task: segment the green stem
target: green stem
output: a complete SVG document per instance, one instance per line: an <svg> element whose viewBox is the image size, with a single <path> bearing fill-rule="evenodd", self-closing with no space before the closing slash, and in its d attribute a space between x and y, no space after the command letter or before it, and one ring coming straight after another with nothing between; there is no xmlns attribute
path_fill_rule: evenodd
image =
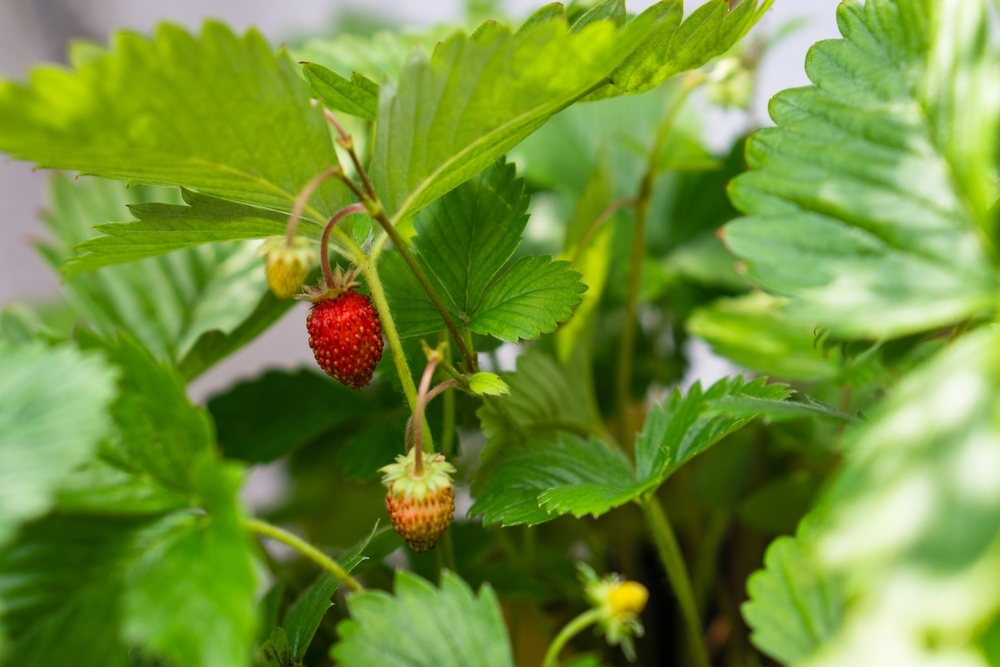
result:
<svg viewBox="0 0 1000 667"><path fill-rule="evenodd" d="M294 549L328 571L350 590L356 592L364 590L362 586L344 567L312 545L299 537L276 526L255 518L243 518L243 525L253 532L268 537L284 544Z"/></svg>
<svg viewBox="0 0 1000 667"><path fill-rule="evenodd" d="M563 628L554 639L545 655L542 663L542 667L557 667L558 663L558 656L561 651L570 640L585 628L596 623L600 617L600 610L591 608L577 616L566 625Z"/></svg>
<svg viewBox="0 0 1000 667"><path fill-rule="evenodd" d="M416 409L417 399L417 391L408 364L406 357L377 269L377 262L370 258L361 265L367 282L372 300L379 315L383 332L385 336L411 413Z"/></svg>
<svg viewBox="0 0 1000 667"><path fill-rule="evenodd" d="M621 442L625 445L631 441L633 435L628 424L628 411L637 320L638 300L642 271L642 265L645 254L645 227L661 150L679 112L691 91L700 83L701 79L692 79L685 82L671 108L658 127L647 161L646 169L640 184L639 191L633 201L634 223L630 256L630 270L627 285L625 317L619 349L617 384L617 400L619 417L621 421Z"/></svg>
<svg viewBox="0 0 1000 667"><path fill-rule="evenodd" d="M640 502L660 558L679 604L687 638L688 648L697 667L710 667L703 636L702 627L689 575L681 551L669 522L659 502L653 497L647 497Z"/></svg>

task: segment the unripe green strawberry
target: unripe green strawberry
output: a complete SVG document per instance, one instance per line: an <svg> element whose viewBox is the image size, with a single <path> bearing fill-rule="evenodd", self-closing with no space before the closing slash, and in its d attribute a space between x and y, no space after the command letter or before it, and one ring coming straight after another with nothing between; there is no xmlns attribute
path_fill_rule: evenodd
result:
<svg viewBox="0 0 1000 667"><path fill-rule="evenodd" d="M321 298L316 300L307 318L307 328L309 335L309 344L320 367L330 376L349 387L360 390L370 382L383 351L382 329L378 315L368 296L350 289L330 298Z"/></svg>
<svg viewBox="0 0 1000 667"><path fill-rule="evenodd" d="M315 253L306 239L297 236L291 245L287 245L283 238L269 239L262 244L257 253L265 255L265 271L270 288L277 297L287 299L299 292L309 272L310 266L315 259Z"/></svg>
<svg viewBox="0 0 1000 667"><path fill-rule="evenodd" d="M433 548L439 539L448 528L452 520L455 506L451 475L456 469L440 454L421 452L423 465L420 473L416 472L414 447L406 456L396 456L396 462L380 469L384 474L382 481L389 489L386 498L386 506L392 526L416 552L423 552Z"/></svg>

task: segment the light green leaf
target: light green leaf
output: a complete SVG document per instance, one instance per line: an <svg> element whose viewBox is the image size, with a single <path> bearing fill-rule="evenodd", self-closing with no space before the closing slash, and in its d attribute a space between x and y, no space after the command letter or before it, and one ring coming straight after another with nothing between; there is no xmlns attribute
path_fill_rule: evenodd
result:
<svg viewBox="0 0 1000 667"><path fill-rule="evenodd" d="M845 602L841 582L825 574L819 566L813 534L806 527L809 523L808 519L803 521L796 537L780 537L769 546L764 557L764 568L752 574L747 583L749 601L742 605L741 612L752 631L750 638L753 644L766 654L786 665L800 664L834 637L839 629Z"/></svg>
<svg viewBox="0 0 1000 667"><path fill-rule="evenodd" d="M134 547L133 559L124 573L126 587L123 597L123 637L153 654L167 658L176 664L209 667L247 664L256 628L255 576L248 535L242 527L236 501L240 475L231 471L222 471L214 462L194 472L199 493L205 502L210 516L173 515L162 520L141 535Z"/></svg>
<svg viewBox="0 0 1000 667"><path fill-rule="evenodd" d="M595 97L640 93L656 87L672 76L700 67L713 58L723 54L739 41L770 7L774 0L764 0L758 5L757 0L744 0L730 12L730 3L725 0L709 0L680 23L684 3L678 0L668 0L654 5L645 13L658 13L661 17L657 29L612 74L613 85L596 93Z"/></svg>
<svg viewBox="0 0 1000 667"><path fill-rule="evenodd" d="M580 274L572 270L569 262L552 260L545 256L522 258L490 285L482 300L471 314L468 326L474 332L495 337L508 342L516 342L520 339L533 339L556 330L559 322L570 318L575 307L583 300L581 295L587 288L580 280Z"/></svg>
<svg viewBox="0 0 1000 667"><path fill-rule="evenodd" d="M455 574L443 570L440 589L408 572L399 570L395 579L395 594L368 590L352 595L348 601L351 617L338 625L340 640L331 650L332 657L345 667L432 665L436 667L506 667L514 664L500 606L492 589L484 585L476 596L470 587ZM433 609L435 613L415 613L421 610Z"/></svg>
<svg viewBox="0 0 1000 667"><path fill-rule="evenodd" d="M469 378L469 389L480 395L492 395L497 396L510 394L510 388L498 375L488 372L477 372Z"/></svg>
<svg viewBox="0 0 1000 667"><path fill-rule="evenodd" d="M731 416L760 416L769 421L781 421L806 417L822 417L847 422L855 421L855 418L827 404L807 396L802 401L794 400L779 400L740 395L742 396L728 396L707 402L709 409Z"/></svg>
<svg viewBox="0 0 1000 667"><path fill-rule="evenodd" d="M1000 557L995 540L1000 526L1000 495L994 474L1000 457L1000 336L992 329L980 329L953 343L931 361L902 379L862 426L854 430L845 447L845 460L837 479L823 500L827 509L818 528L818 552L825 569L844 576L850 601L846 616L849 636L865 625L885 629L887 645L899 644L923 653L927 635L941 638L934 650L966 645L969 634L991 622L1000 606L1000 590L992 585L1000 579Z"/></svg>
<svg viewBox="0 0 1000 667"><path fill-rule="evenodd" d="M42 515L52 507L56 490L72 471L94 453L100 440L108 434L107 408L115 396L115 371L97 355L81 353L67 346L48 348L38 342L28 345L12 345L0 341L0 446L0 548L10 540L19 525Z"/></svg>
<svg viewBox="0 0 1000 667"><path fill-rule="evenodd" d="M785 301L762 292L755 292L745 296L729 299L719 299L695 311L687 320L687 331L709 343L714 351L744 367L776 377L803 380L819 380L833 378L843 369L839 349L822 350L817 343L815 331L809 325L795 321L784 313L781 307Z"/></svg>
<svg viewBox="0 0 1000 667"><path fill-rule="evenodd" d="M431 50L439 42L450 36L454 28L444 24L416 31L407 29L379 30L369 35L340 32L332 38L310 39L300 46L291 49L294 61L314 63L345 76L349 73L356 73L376 83L389 79L397 80L408 56L417 48Z"/></svg>
<svg viewBox="0 0 1000 667"><path fill-rule="evenodd" d="M395 223L413 214L493 162L543 124L551 115L607 83L609 74L653 29L656 20L649 16L618 29L611 21L595 21L571 35L564 20L554 18L514 33L496 23L484 23L471 37L459 33L438 44L430 58L419 50L409 57L397 85L382 85L372 171L377 190Z"/></svg>
<svg viewBox="0 0 1000 667"><path fill-rule="evenodd" d="M90 188L96 193L103 192L109 204L88 214L87 233L75 247L76 254L65 260L62 271L67 278L108 265L134 261L208 243L266 238L284 234L287 215L181 190L185 205L144 202L137 195L128 196L133 190L125 191L92 179L85 179L75 188L80 191ZM320 238L321 226L305 219L299 229L299 234ZM128 216L123 205L118 205L128 203L128 212L138 220L130 222L108 222ZM68 187L59 184L62 179L56 179L54 188ZM102 236L93 236L90 226L100 232Z"/></svg>
<svg viewBox="0 0 1000 667"><path fill-rule="evenodd" d="M353 73L349 80L319 64L303 62L303 71L313 90L324 105L332 110L339 111L373 121L377 117L379 85L357 73Z"/></svg>
<svg viewBox="0 0 1000 667"><path fill-rule="evenodd" d="M619 27L625 24L626 20L626 9L624 0L605 0L597 4L583 14L580 18L575 21L571 27L571 33L578 32L590 24L599 21L609 20Z"/></svg>
<svg viewBox="0 0 1000 667"><path fill-rule="evenodd" d="M173 25L161 25L152 40L129 32L117 33L112 47L99 55L94 51L72 71L48 67L35 69L27 86L0 82L0 148L14 157L34 161L41 167L71 170L133 182L183 186L206 194L279 211L289 211L298 192L315 174L338 161L321 110L310 106L308 88L285 54L275 55L256 30L238 38L220 23L208 22L196 37ZM345 186L329 179L313 200L319 217L328 217L348 201Z"/></svg>
<svg viewBox="0 0 1000 667"><path fill-rule="evenodd" d="M933 102L920 81L933 72L928 63L931 24L930 4L870 0L865 6L853 0L839 5L838 17L844 39L820 42L810 52L805 67L815 86L784 91L773 99L769 110L778 127L757 132L747 145L747 159L753 171L737 178L729 191L736 206L750 216L727 226L724 239L732 251L745 260L748 275L767 290L792 297L788 312L809 325L821 324L840 336L897 336L948 324L968 317L994 304L997 284L981 234L991 224L977 216L981 201L982 175L967 183L955 178L966 176L969 166L954 163L959 156L978 155L981 149L995 156L995 132L977 138L985 147L970 149L966 135L956 134L949 105L979 128L987 115L994 124L1000 110L991 91L971 98L942 85L935 86ZM956 59L983 63L992 57L983 40L960 44L948 37ZM962 17L948 20L949 29L978 31L965 13L983 10L982 1L963 4ZM943 67L943 54L936 53L934 68Z"/></svg>
<svg viewBox="0 0 1000 667"><path fill-rule="evenodd" d="M112 343L94 338L82 341L85 346L103 349L111 362L121 369L120 394L110 411L118 432L104 453L113 464L151 480L157 484L184 496L197 496L196 474L203 462L215 458L215 451L212 425L206 411L189 403L183 381L173 368L157 361L133 339L123 335Z"/></svg>
<svg viewBox="0 0 1000 667"><path fill-rule="evenodd" d="M127 266L110 267L88 274L79 271L108 263L126 261L227 237L180 231L180 239L165 240L156 232L152 247L133 243L144 235L127 234L124 246L112 235L93 239L98 247L110 250L110 254L85 254L75 265L71 259L65 288L67 300L81 319L105 336L114 336L120 329L128 330L159 358L176 362L190 379L260 333L290 307L269 295L260 259L255 256L255 246L244 243L230 243L191 248L163 257L146 259ZM148 188L125 189L121 184L100 179L73 180L59 175L52 180L53 206L45 220L56 241L40 245L41 251L54 268L73 255L75 246L93 235L92 227L108 220L126 216L126 204L150 198L173 198L173 192ZM225 226L225 214L240 216L251 208L195 196L196 203L221 216L216 220ZM186 207L158 204L139 205L139 211L191 211ZM135 223L142 230L146 222L120 224L124 229ZM284 225L274 220L276 231ZM184 223L173 229L184 230Z"/></svg>

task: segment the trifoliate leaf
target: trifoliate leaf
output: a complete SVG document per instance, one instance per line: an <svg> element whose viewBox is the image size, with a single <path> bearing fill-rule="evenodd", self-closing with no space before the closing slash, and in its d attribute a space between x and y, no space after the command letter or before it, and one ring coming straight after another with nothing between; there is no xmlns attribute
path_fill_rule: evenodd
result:
<svg viewBox="0 0 1000 667"><path fill-rule="evenodd" d="M512 667L514 663L499 603L491 588L484 584L477 594L454 573L442 571L440 589L413 574L401 570L396 573L394 594L369 590L354 594L347 600L351 617L336 626L341 640L332 647L331 656L341 665L348 667L427 665L438 667ZM433 609L435 613L414 613L419 609Z"/></svg>
<svg viewBox="0 0 1000 667"><path fill-rule="evenodd" d="M838 335L853 337L897 336L957 322L993 305L998 283L982 233L994 224L983 212L985 180L996 155L996 125L1000 104L992 47L985 38L988 23L984 2L961 3L960 15L933 3L870 1L864 5L854 0L840 5L837 16L844 39L819 42L807 57L806 70L815 85L786 91L773 98L769 110L778 127L756 132L747 145L747 160L753 171L737 178L730 188L731 199L748 217L727 226L724 239L733 252L745 260L749 277L770 291L792 297L788 312L812 327L818 323ZM954 32L934 36L932 26ZM955 66L963 73L952 77Z"/></svg>
<svg viewBox="0 0 1000 667"><path fill-rule="evenodd" d="M497 396L510 394L510 387L498 375L488 372L479 372L469 377L469 388L474 392L480 395L492 395Z"/></svg>
<svg viewBox="0 0 1000 667"><path fill-rule="evenodd" d="M208 22L196 37L173 25L161 25L152 40L129 32L118 33L108 51L92 53L72 71L47 66L34 71L28 84L0 83L0 149L16 158L34 161L41 167L71 170L132 182L184 186L202 193L268 209L289 211L297 194L315 174L338 162L321 109L312 107L307 86L285 54L276 55L256 30L238 38L221 23ZM347 202L346 187L333 179L322 184L307 217L326 219Z"/></svg>
<svg viewBox="0 0 1000 667"><path fill-rule="evenodd" d="M800 664L835 636L840 626L845 602L842 582L829 576L819 567L813 531L807 528L811 520L805 519L795 537L781 537L770 544L764 557L764 568L751 575L747 582L749 601L741 606L742 615L752 630L750 641L763 652L786 665Z"/></svg>
<svg viewBox="0 0 1000 667"><path fill-rule="evenodd" d="M9 541L20 524L39 517L51 508L57 487L68 478L73 470L93 455L100 440L107 436L110 424L106 413L115 393L115 370L95 353L83 354L67 346L48 348L37 342L27 345L16 345L0 342L0 458L4 462L0 467L0 548Z"/></svg>

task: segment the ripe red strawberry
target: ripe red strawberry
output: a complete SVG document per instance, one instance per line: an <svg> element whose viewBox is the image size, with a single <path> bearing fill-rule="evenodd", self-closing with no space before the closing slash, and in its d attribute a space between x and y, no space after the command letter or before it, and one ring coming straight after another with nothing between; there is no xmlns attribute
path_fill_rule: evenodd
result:
<svg viewBox="0 0 1000 667"><path fill-rule="evenodd" d="M320 367L329 375L343 384L360 390L370 382L377 364L381 358L383 349L382 329L378 315L369 298L349 288L332 298L321 298L315 301L306 322L309 335L309 344Z"/></svg>
<svg viewBox="0 0 1000 667"><path fill-rule="evenodd" d="M454 513L454 496L451 475L456 469L440 454L422 452L422 471L418 474L415 469L414 447L406 456L396 456L396 462L380 469L384 474L382 481L389 489L386 498L386 506L392 526L416 552L423 552L433 548L450 524Z"/></svg>

